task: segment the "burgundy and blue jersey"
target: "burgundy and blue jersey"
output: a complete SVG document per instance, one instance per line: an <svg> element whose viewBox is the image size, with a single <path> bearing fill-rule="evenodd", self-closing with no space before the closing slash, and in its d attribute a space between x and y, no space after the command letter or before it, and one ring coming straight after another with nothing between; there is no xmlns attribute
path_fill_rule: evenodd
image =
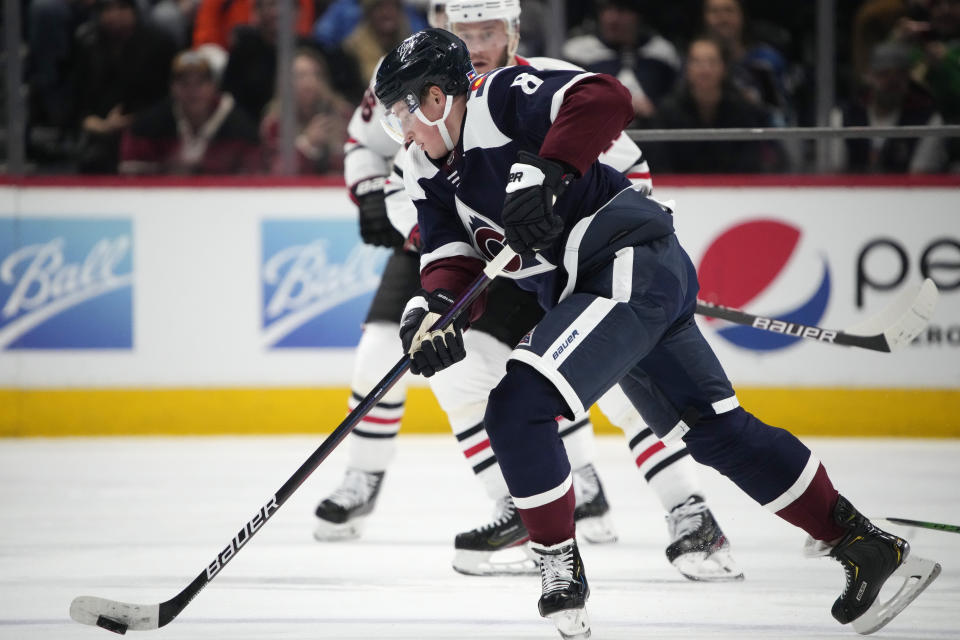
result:
<svg viewBox="0 0 960 640"><path fill-rule="evenodd" d="M405 186L417 209L422 240L421 275L425 289L443 288L459 292L503 246L502 208L509 170L521 149L573 166L580 174L555 203L554 212L564 220L565 234L554 245L534 255L515 259L504 274L524 289L537 292L542 306L551 309L567 286L567 273L576 270L576 263L593 262L638 239L638 228L647 235L656 227L655 237L673 231L668 213L651 227L636 211L614 210L595 215L613 196L632 185L623 174L597 161L598 155L608 148L633 116L629 95L615 79L604 75L573 71L541 70L520 66L498 69L471 82L462 133L454 150L442 161L431 160L421 149L411 147L404 179Z"/></svg>

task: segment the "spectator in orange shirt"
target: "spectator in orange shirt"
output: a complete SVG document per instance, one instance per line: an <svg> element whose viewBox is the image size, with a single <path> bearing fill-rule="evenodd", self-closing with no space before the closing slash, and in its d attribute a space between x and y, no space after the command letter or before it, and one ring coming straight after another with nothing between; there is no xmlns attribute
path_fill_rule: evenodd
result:
<svg viewBox="0 0 960 640"><path fill-rule="evenodd" d="M238 26L256 23L255 0L202 0L196 14L193 35L193 47L208 43L217 44L227 51L233 44L231 37L234 29ZM295 17L297 35L308 38L315 19L314 4L313 0L298 0L299 10Z"/></svg>
<svg viewBox="0 0 960 640"><path fill-rule="evenodd" d="M222 84L224 90L233 96L237 104L256 123L262 119L266 105L273 97L277 83L277 48L279 21L279 0L255 0L254 5L258 18L255 24L238 26L234 32ZM298 44L303 45L309 44L304 39L296 37ZM294 5L295 14L299 9L298 5Z"/></svg>

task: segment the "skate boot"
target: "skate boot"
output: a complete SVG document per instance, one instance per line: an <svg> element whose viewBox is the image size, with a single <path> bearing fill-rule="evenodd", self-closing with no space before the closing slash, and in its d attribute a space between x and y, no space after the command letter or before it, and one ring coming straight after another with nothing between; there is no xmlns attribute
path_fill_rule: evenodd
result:
<svg viewBox="0 0 960 640"><path fill-rule="evenodd" d="M940 574L940 564L910 555L910 546L905 540L878 528L856 510L850 502L840 495L833 514L834 522L849 532L829 551L829 555L842 563L846 580L844 590L834 603L831 612L834 618L843 625L852 622L854 629L860 634L869 634L881 628L897 615ZM891 576L901 576L904 582L895 595L883 603L878 600L881 589Z"/></svg>
<svg viewBox="0 0 960 640"><path fill-rule="evenodd" d="M603 488L596 470L592 464L587 464L573 471L572 477L576 503L574 517L578 533L589 542L598 544L615 542L617 538L609 513L610 509Z"/></svg>
<svg viewBox="0 0 960 640"><path fill-rule="evenodd" d="M535 555L539 557L542 583L542 594L537 605L541 616L553 620L562 638L566 640L589 638L591 634L590 625L585 606L590 593L588 584L575 540L571 539L552 546L545 546L534 543L530 545Z"/></svg>
<svg viewBox="0 0 960 640"><path fill-rule="evenodd" d="M336 541L352 539L360 536L364 519L371 513L375 505L384 477L384 472L367 472L355 469L348 469L340 486L327 498L322 501L316 509L315 513L319 521L314 533L315 540L324 541Z"/></svg>
<svg viewBox="0 0 960 640"><path fill-rule="evenodd" d="M538 571L537 560L530 550L527 543L529 536L511 497L505 496L497 501L495 513L491 522L469 531L458 534L455 539L455 555L452 568L463 574L480 576L534 574Z"/></svg>
<svg viewBox="0 0 960 640"><path fill-rule="evenodd" d="M728 581L741 580L745 577L732 556L729 543L702 497L693 494L685 502L671 510L666 517L670 534L673 541L665 550L667 558L686 578L696 581Z"/></svg>

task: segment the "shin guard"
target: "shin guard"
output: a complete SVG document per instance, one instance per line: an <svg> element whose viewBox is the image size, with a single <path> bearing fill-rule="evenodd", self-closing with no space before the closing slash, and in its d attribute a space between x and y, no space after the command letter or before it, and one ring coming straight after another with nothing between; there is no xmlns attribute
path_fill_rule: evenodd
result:
<svg viewBox="0 0 960 640"><path fill-rule="evenodd" d="M820 462L804 444L788 431L766 424L739 407L699 422L683 437L694 459L719 471L760 504L819 540L833 539L844 533L833 523L832 514L838 496Z"/></svg>

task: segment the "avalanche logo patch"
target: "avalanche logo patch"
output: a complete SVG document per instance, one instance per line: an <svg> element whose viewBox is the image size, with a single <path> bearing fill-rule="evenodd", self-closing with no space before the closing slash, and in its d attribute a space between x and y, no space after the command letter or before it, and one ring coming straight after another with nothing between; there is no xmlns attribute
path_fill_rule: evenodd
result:
<svg viewBox="0 0 960 640"><path fill-rule="evenodd" d="M33 349L131 349L133 342L133 243L132 224L129 219L22 218L0 217L0 350Z"/></svg>
<svg viewBox="0 0 960 640"><path fill-rule="evenodd" d="M470 207L457 198L456 203L458 213L462 223L470 234L474 246L486 262L491 261L506 245L503 228L490 219ZM510 261L503 273L503 277L519 280L553 270L555 266L538 253L531 256L517 256Z"/></svg>
<svg viewBox="0 0 960 640"><path fill-rule="evenodd" d="M705 301L805 325L818 325L823 318L830 298L831 276L826 258L807 245L799 228L777 220L758 219L733 226L722 233L707 248L697 268L701 289L699 297ZM717 330L718 336L739 347L757 351L773 351L785 348L799 341L798 337L772 333L745 326L726 326ZM709 323L720 322L708 318Z"/></svg>

